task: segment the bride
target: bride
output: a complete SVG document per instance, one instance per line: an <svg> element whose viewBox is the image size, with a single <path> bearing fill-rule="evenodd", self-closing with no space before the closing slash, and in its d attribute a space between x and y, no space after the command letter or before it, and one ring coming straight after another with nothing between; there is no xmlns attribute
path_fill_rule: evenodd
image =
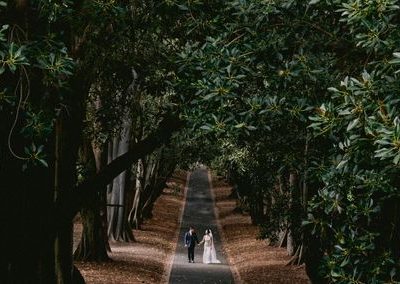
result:
<svg viewBox="0 0 400 284"><path fill-rule="evenodd" d="M207 229L205 232L205 236L204 234L202 241L198 244L200 244L204 243L203 262L204 263L208 264L213 263L221 263L216 257L216 251L214 246L213 237L212 233L210 229Z"/></svg>

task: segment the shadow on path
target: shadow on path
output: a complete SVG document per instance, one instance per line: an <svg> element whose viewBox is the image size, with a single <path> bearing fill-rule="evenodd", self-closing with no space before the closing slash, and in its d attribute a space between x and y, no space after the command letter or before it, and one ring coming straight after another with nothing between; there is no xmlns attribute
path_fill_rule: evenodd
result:
<svg viewBox="0 0 400 284"><path fill-rule="evenodd" d="M210 185L208 179L208 171L205 169L197 169L191 174L187 193L186 204L184 210L180 232L174 259L170 276L169 283L234 283L232 275L229 266L222 252L221 243L221 239L217 227L214 211L214 205L211 194ZM205 231L208 227L212 230L217 253L217 257L221 262L221 264L202 264L203 245L195 247L195 263L188 263L187 250L184 246L184 235L190 225L194 226L198 235L199 241L201 241Z"/></svg>

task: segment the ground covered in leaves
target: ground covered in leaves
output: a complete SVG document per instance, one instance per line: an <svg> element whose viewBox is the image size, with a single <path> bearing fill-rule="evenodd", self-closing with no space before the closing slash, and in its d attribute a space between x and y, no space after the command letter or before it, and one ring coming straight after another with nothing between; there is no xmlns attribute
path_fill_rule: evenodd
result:
<svg viewBox="0 0 400 284"><path fill-rule="evenodd" d="M112 251L110 255L112 261L103 263L79 262L75 263L88 283L122 283L167 283L172 259L175 252L177 232L179 228L179 220L184 203L184 189L186 181L186 172L179 172L169 181L168 186L155 204L152 219L145 222L141 230L133 230L137 242L130 243L110 242ZM286 266L290 258L286 253L285 249L269 246L264 240L257 240L258 228L251 224L250 217L235 211L236 205L236 200L230 197L231 187L219 179L213 178L213 192L215 196L217 213L223 234L223 246L237 283L288 283L304 284L309 283L303 266ZM78 244L82 228L81 224L77 222L74 227L74 248Z"/></svg>
<svg viewBox="0 0 400 284"><path fill-rule="evenodd" d="M184 203L184 189L186 181L186 172L181 171L176 173L169 181L160 198L155 203L152 219L145 221L142 230L132 230L137 241L132 243L112 242L110 244L112 252L110 254L112 261L103 263L83 262L77 262L75 263L85 279L86 283L116 283L121 284L130 283L160 283L167 282L172 258L175 252L177 232L179 229L179 220ZM79 241L82 228L81 224L76 222L74 232L74 247L76 247Z"/></svg>
<svg viewBox="0 0 400 284"><path fill-rule="evenodd" d="M310 282L305 272L304 266L287 266L286 264L290 259L285 249L271 246L269 246L265 240L257 240L258 232L257 226L252 225L249 216L235 212L236 204L236 200L230 197L231 191L231 187L219 179L213 178L213 190L215 197L218 218L223 232L223 246L233 273L235 277L235 281L239 283L272 283L270 284L288 283L305 284Z"/></svg>

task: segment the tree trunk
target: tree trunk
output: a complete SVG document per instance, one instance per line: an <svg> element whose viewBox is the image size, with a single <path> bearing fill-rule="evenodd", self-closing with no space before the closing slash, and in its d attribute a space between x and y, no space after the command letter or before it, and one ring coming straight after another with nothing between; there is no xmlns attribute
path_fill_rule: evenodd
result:
<svg viewBox="0 0 400 284"><path fill-rule="evenodd" d="M291 229L289 229L287 235L287 244L286 242L287 253L289 256L293 256L295 252L295 245Z"/></svg>
<svg viewBox="0 0 400 284"><path fill-rule="evenodd" d="M129 242L134 240L133 234L131 228L128 223L126 217L125 198L126 194L125 190L127 185L127 171L123 171L118 177L114 179L112 189L108 197L108 209L107 207L108 215L108 236L111 240L120 241L125 241ZM119 137L114 138L112 147L113 151L113 159L114 159L128 152L129 147L131 124L131 120L127 118L124 122L123 131Z"/></svg>
<svg viewBox="0 0 400 284"><path fill-rule="evenodd" d="M128 168L139 159L144 157L169 140L173 133L182 126L182 122L174 117L166 117L161 122L157 130L153 132L146 138L141 141L134 144L131 150L114 160L95 175L85 180L75 187L67 198L61 201L56 204L56 211L54 217L54 222L60 222L65 219L72 220L78 211L86 204L90 204L93 196L99 193L102 187L112 182L115 177Z"/></svg>
<svg viewBox="0 0 400 284"><path fill-rule="evenodd" d="M55 198L56 202L63 199L70 194L69 192L76 184L77 179L76 174L76 164L78 156L78 151L81 139L81 135L83 116L84 111L80 102L74 102L70 101L71 111L68 113L61 113L56 126L56 147L55 182ZM73 226L72 219L59 223L55 243L55 251L57 284L72 283L73 271L73 260L72 256L73 244ZM82 92L77 93L82 95Z"/></svg>
<svg viewBox="0 0 400 284"><path fill-rule="evenodd" d="M290 209L289 209L292 213L293 215L293 210L297 210L295 204L300 201L297 199L300 198L299 194L299 190L297 184L297 173L292 172L289 176L290 201ZM295 220L291 219L290 221L289 219L289 227L287 237L287 251L288 255L292 256L295 254L296 246L297 245L295 241L294 230L297 224L295 224Z"/></svg>
<svg viewBox="0 0 400 284"><path fill-rule="evenodd" d="M105 194L96 195L97 200L93 200L93 205L82 210L80 212L83 224L83 228L81 240L77 249L74 254L75 260L90 261L95 261L100 262L110 260L106 251L110 251L106 230L106 226L107 222L105 212L106 208L105 207L106 203ZM92 147L96 166L96 172L99 172L103 167L105 159L103 151L93 143Z"/></svg>
<svg viewBox="0 0 400 284"><path fill-rule="evenodd" d="M0 190L0 196L3 201L0 217L5 232L14 232L9 234L3 234L3 239L0 243L2 250L0 257L0 283L56 283L55 264L55 237L58 233L58 229L71 222L76 213L84 206L91 203L93 197L100 193L119 173L126 169L133 163L152 152L171 137L173 131L182 125L174 119L167 118L161 122L159 128L143 140L133 145L134 150L130 151L112 162L95 175L87 179L78 185L74 182L69 189L64 187L63 196L58 195L56 202L54 202L54 155L49 151L49 168L37 167L23 171L21 171L24 162L13 158L7 149L7 136L12 122L8 111L0 111L0 142L1 150L4 155L0 156L0 179L4 190ZM72 267L72 250L61 250L64 243L60 243L59 258L64 253L68 254L65 260L58 263L61 269L69 274L67 267L71 268L70 278L80 274ZM19 153L23 153L23 141L21 136L14 137L14 142ZM48 149L55 149L50 145ZM75 173L75 164L72 173Z"/></svg>
<svg viewBox="0 0 400 284"><path fill-rule="evenodd" d="M141 209L142 197L145 185L144 183L145 177L144 179L145 173L145 164L143 159L141 159L137 161L136 171L135 194L131 210L128 217L128 220L131 226L136 229L140 229L141 223L142 222Z"/></svg>
<svg viewBox="0 0 400 284"><path fill-rule="evenodd" d="M155 176L156 173L154 172L157 161L156 162L157 157L153 154L148 157L147 156L145 167L144 181L143 182L144 186L139 209L141 218L140 218L142 223L145 217L146 218L144 214L144 208L152 201L150 201L156 189L155 188L154 180Z"/></svg>
<svg viewBox="0 0 400 284"><path fill-rule="evenodd" d="M154 203L158 197L160 192L163 188L165 183L163 178L159 178L160 170L161 172L160 165L160 159L162 158L157 158L157 157L152 160L147 182L146 182L148 189L145 191L148 192L147 197L147 198L143 204L142 211L143 220L144 219L151 218L152 213L151 215L152 208Z"/></svg>
<svg viewBox="0 0 400 284"><path fill-rule="evenodd" d="M295 210L295 216L305 216L307 211L308 197L307 173L308 171L308 154L309 140L309 136L307 133L304 150L304 168L302 180L302 183L297 185L297 181L294 181L294 184L299 187L300 192L297 196L297 190L293 192L294 203L292 203L293 210ZM302 231L300 240L301 242L296 252L293 257L288 264L300 265L300 264L304 263L304 257L307 252L307 243L304 232ZM296 226L300 226L301 220L296 219L292 221ZM298 203L297 199L300 199Z"/></svg>
<svg viewBox="0 0 400 284"><path fill-rule="evenodd" d="M251 220L253 225L258 225L262 223L263 215L263 211L264 205L263 203L262 192L256 188L252 185L250 180L246 180L246 187L248 191L249 199L249 207Z"/></svg>
<svg viewBox="0 0 400 284"><path fill-rule="evenodd" d="M106 243L108 241L104 239L104 232L102 226L102 220L100 215L98 206L94 206L93 208L89 208L81 210L81 215L83 224L83 228L82 237L79 245L77 249L74 254L75 260L90 261L105 261L109 260Z"/></svg>
<svg viewBox="0 0 400 284"><path fill-rule="evenodd" d="M149 185L151 189L151 193L148 198L144 205L143 204L142 214L144 218L151 218L152 214L152 210L155 202L162 193L168 179L173 173L175 171L176 165L174 161L170 161L165 159L164 160L162 154L161 157L156 160L152 176L149 181Z"/></svg>

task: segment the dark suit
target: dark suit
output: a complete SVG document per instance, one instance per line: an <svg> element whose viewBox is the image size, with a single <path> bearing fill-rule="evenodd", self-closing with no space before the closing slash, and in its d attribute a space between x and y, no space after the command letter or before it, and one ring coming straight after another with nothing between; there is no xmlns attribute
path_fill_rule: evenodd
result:
<svg viewBox="0 0 400 284"><path fill-rule="evenodd" d="M189 261L194 261L194 250L196 243L198 244L199 242L197 236L197 235L194 231L191 235L190 231L185 233L184 241L185 245L188 247L188 257Z"/></svg>

